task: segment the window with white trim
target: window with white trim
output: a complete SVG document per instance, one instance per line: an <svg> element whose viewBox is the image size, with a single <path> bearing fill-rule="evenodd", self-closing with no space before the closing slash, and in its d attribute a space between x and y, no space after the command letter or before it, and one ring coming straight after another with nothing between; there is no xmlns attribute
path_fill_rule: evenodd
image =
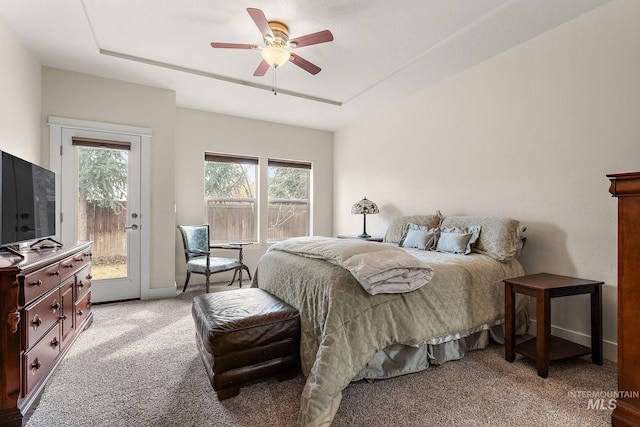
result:
<svg viewBox="0 0 640 427"><path fill-rule="evenodd" d="M289 238L309 235L310 223L310 181L311 163L282 160L268 159L268 241L277 241Z"/></svg>
<svg viewBox="0 0 640 427"><path fill-rule="evenodd" d="M205 153L205 171L204 175L206 216L207 222L210 226L210 239L212 243L239 241L257 241L257 187L258 157Z"/></svg>

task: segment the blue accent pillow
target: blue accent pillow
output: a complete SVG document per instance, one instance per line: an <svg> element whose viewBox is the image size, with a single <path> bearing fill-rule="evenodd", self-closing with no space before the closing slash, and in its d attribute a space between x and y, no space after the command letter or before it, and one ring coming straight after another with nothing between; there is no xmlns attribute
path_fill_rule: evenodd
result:
<svg viewBox="0 0 640 427"><path fill-rule="evenodd" d="M431 228L411 223L409 223L406 229L403 237L399 244L399 246L407 248L416 248L422 250L429 250L434 248L437 240L438 228Z"/></svg>
<svg viewBox="0 0 640 427"><path fill-rule="evenodd" d="M440 235L437 242L436 250L440 252L445 252L457 254L468 254L472 251L472 247L476 242L480 234L481 228L480 226L473 226L462 229L457 227L443 228L440 231Z"/></svg>

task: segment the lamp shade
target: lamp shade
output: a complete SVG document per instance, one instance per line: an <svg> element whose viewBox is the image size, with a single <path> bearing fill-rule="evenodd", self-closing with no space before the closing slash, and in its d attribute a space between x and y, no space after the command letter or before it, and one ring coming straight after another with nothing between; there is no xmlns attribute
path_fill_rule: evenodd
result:
<svg viewBox="0 0 640 427"><path fill-rule="evenodd" d="M366 197L361 200L357 202L352 206L351 213L354 214L378 214L379 210L378 206L373 202L369 200Z"/></svg>
<svg viewBox="0 0 640 427"><path fill-rule="evenodd" d="M287 50L282 47L276 46L269 46L271 47L266 47L261 50L261 55L264 60L271 66L279 67L285 64L290 58L291 54Z"/></svg>

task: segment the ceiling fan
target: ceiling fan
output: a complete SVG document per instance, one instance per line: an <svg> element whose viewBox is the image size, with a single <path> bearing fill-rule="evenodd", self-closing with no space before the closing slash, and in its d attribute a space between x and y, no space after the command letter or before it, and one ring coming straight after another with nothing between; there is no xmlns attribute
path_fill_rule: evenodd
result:
<svg viewBox="0 0 640 427"><path fill-rule="evenodd" d="M247 11L262 34L264 43L264 46L252 44L224 43L214 42L210 43L213 48L252 49L261 51L262 60L253 74L255 76L264 76L270 66L279 67L289 61L313 75L319 74L321 68L287 49L293 49L311 45L333 41L333 36L329 29L299 37L289 39L289 32L288 28L284 23L277 21L268 21L261 9L248 8Z"/></svg>

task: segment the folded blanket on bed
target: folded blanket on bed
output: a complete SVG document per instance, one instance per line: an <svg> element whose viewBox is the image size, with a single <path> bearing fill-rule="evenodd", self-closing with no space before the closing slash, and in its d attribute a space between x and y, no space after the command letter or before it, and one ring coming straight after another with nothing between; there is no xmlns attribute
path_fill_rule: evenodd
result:
<svg viewBox="0 0 640 427"><path fill-rule="evenodd" d="M413 291L428 283L434 275L433 269L429 265L396 246L385 244L353 239L345 239L321 237L299 237L285 240L272 245L269 250L277 250L312 258L323 259L334 263L350 271L360 284L369 294L374 295L382 293L401 293Z"/></svg>

